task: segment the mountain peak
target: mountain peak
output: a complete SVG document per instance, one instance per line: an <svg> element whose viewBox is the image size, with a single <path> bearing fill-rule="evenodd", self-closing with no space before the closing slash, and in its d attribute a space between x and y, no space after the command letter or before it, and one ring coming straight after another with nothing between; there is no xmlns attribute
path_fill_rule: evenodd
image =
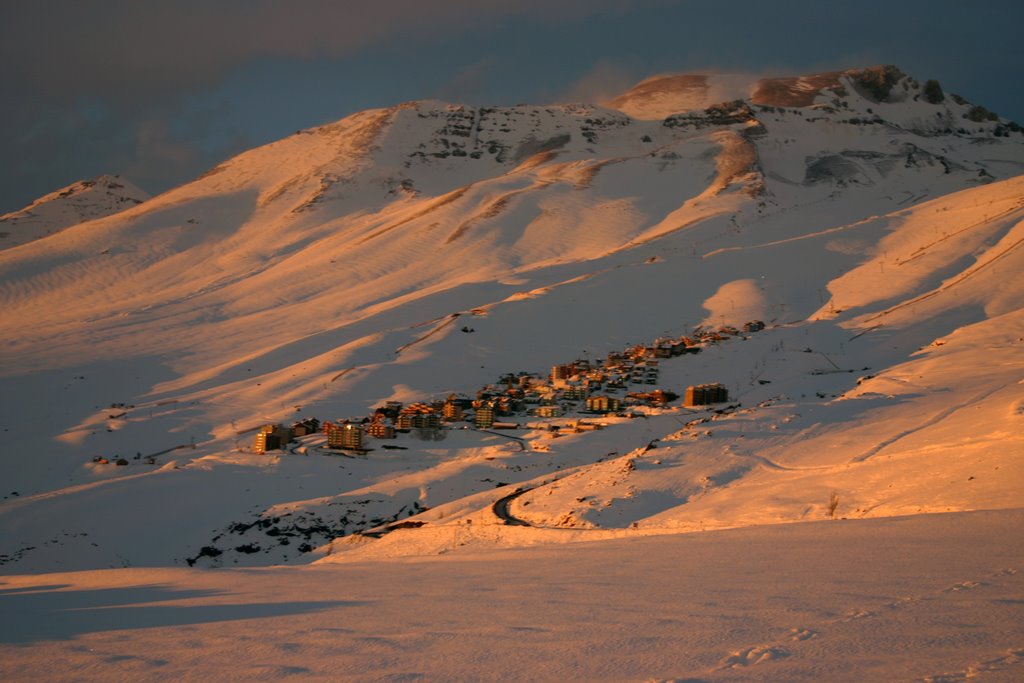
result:
<svg viewBox="0 0 1024 683"><path fill-rule="evenodd" d="M5 249L32 241L60 231L79 223L109 216L139 204L149 198L148 194L129 181L115 175L102 175L93 179L77 181L37 199L22 209L0 216L0 249Z"/></svg>
<svg viewBox="0 0 1024 683"><path fill-rule="evenodd" d="M844 81L850 83L864 98L878 102L886 101L895 85L904 78L917 84L894 65L881 65L870 67L792 76L772 77L750 74L661 74L644 79L625 92L608 102L609 106L638 119L662 119L672 114L690 110L703 109L724 101L742 99L758 105L799 108L812 106L821 97L844 87Z"/></svg>
<svg viewBox="0 0 1024 683"><path fill-rule="evenodd" d="M427 100L365 111L242 153L204 176L130 210L126 182L108 176L62 189L9 218L43 232L48 210L65 219L86 206L103 217L0 254L0 379L10 456L0 463L7 501L0 508L0 562L24 571L184 562L201 566L308 561L341 534L392 553L375 528L401 519L403 546L447 552L451 533L504 528L493 504L536 527L617 533L714 528L841 516L868 516L1012 506L1024 469L1007 470L1007 453L1019 451L1024 395L1005 369L1024 365L1024 282L1014 277L1024 266L1024 137L1011 124L890 66L787 77L696 75L650 78L619 104L673 112L647 120L590 104L463 106ZM308 416L370 427L374 416L443 415L443 396L473 395L447 414L484 407L517 433L412 426L389 443L366 431L368 454L343 459L321 432L278 454L244 452L261 427ZM666 404L703 384L732 405ZM147 546L136 542L153 528L171 529ZM81 521L80 536L63 535L70 517Z"/></svg>

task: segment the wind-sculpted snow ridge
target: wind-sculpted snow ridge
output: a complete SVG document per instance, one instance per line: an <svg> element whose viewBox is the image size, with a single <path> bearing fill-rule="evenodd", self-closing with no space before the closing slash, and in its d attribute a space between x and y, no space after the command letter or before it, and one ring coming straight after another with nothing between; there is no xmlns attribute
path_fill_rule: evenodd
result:
<svg viewBox="0 0 1024 683"><path fill-rule="evenodd" d="M613 108L590 105L480 107L421 101L360 113L241 154L187 184L118 213L103 215L0 252L0 305L9 324L0 329L0 398L5 432L0 513L2 571L187 563L218 566L355 559L817 520L1017 506L1024 352L1021 305L1024 136L1016 125L890 67L779 79L680 78L642 84ZM362 420L389 400L407 404L475 393L509 375L546 375L553 365L606 358L610 351L756 321L768 329L710 340L700 353L662 360L654 388L682 395L690 384L723 383L731 401L718 406L640 405L603 417L584 414L582 399L567 399L563 417L503 416L520 429L400 434L395 442L370 439L366 457L343 457L314 435L269 456L250 452L259 426L309 416ZM698 104L680 109L673 87ZM730 91L717 105L699 99Z"/></svg>

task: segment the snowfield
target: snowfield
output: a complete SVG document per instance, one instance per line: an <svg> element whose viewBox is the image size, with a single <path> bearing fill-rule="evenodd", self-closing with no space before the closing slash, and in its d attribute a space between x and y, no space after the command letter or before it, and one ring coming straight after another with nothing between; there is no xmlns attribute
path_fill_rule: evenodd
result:
<svg viewBox="0 0 1024 683"><path fill-rule="evenodd" d="M6 680L38 679L42 670L49 680L201 680L213 673L227 681L292 679L332 681L450 680L629 681L1019 681L1024 655L1020 601L1024 587L1019 532L1024 519L1018 510L811 523L427 557L398 561L293 568L227 569L140 568L7 577L1 587L0 668Z"/></svg>
<svg viewBox="0 0 1024 683"><path fill-rule="evenodd" d="M241 154L190 183L142 202L68 188L2 220L15 225L0 254L0 418L4 445L0 461L0 678L99 680L298 677L319 680L1018 680L1024 670L1021 509L1024 437L1024 136L1018 126L947 94L939 102L913 78L882 67L786 79L710 76L655 77L607 104L486 108L422 101L358 114ZM709 406L632 405L619 414L593 415L567 400L562 417L504 416L517 429L475 429L470 422L368 442L368 453L338 453L317 433L264 455L252 452L254 432L264 423L365 417L384 403L470 398L510 373L545 377L554 366L722 327L695 352L671 358L613 395L721 382L730 400Z"/></svg>

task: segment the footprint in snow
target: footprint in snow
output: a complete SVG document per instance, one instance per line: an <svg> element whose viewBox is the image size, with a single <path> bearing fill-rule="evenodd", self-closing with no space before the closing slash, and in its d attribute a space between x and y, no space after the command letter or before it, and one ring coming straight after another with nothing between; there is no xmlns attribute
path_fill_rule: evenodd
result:
<svg viewBox="0 0 1024 683"><path fill-rule="evenodd" d="M802 641L817 638L820 634L816 631L808 629L792 628L790 631L790 639L794 641Z"/></svg>
<svg viewBox="0 0 1024 683"><path fill-rule="evenodd" d="M847 621L857 620L874 616L874 612L866 610L855 610L847 613L844 620Z"/></svg>
<svg viewBox="0 0 1024 683"><path fill-rule="evenodd" d="M961 671L951 672L925 677L919 680L923 683L962 683L979 677L979 675L1003 671L1011 667L1015 667L1024 661L1024 648L1011 648L1002 655L972 664Z"/></svg>
<svg viewBox="0 0 1024 683"><path fill-rule="evenodd" d="M735 668L749 666L783 658L789 656L789 652L777 647L766 645L760 645L733 652L730 656L724 659L721 664L721 669Z"/></svg>
<svg viewBox="0 0 1024 683"><path fill-rule="evenodd" d="M954 585L946 589L945 588L945 592L949 592L967 590L976 588L985 585L981 582L975 581L965 581Z"/></svg>
<svg viewBox="0 0 1024 683"><path fill-rule="evenodd" d="M914 601L919 599L912 596L901 596L894 601L886 604L886 607L895 609Z"/></svg>

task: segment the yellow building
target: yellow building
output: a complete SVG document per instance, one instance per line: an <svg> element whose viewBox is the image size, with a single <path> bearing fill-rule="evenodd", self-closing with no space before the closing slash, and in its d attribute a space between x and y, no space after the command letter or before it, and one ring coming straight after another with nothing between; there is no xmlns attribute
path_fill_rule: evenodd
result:
<svg viewBox="0 0 1024 683"><path fill-rule="evenodd" d="M292 440L292 435L291 430L280 424L266 424L261 427L259 432L256 436L254 444L254 451L258 454L264 454L268 451L282 449Z"/></svg>
<svg viewBox="0 0 1024 683"><path fill-rule="evenodd" d="M346 450L363 450L363 431L360 425L350 422L342 423L327 423L325 426L325 431L327 435L327 448Z"/></svg>

